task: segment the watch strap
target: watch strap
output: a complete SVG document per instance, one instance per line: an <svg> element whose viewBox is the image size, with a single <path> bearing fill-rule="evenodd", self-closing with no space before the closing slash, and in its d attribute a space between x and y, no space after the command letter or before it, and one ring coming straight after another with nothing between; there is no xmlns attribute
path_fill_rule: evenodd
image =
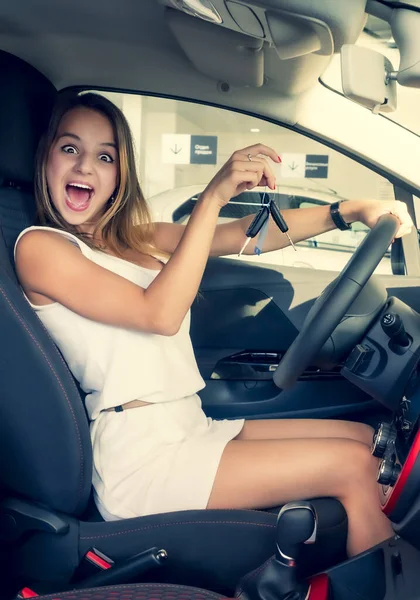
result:
<svg viewBox="0 0 420 600"><path fill-rule="evenodd" d="M351 229L351 224L346 223L341 214L340 209L340 205L341 201L337 201L330 205L330 215L332 220L337 228L342 231Z"/></svg>

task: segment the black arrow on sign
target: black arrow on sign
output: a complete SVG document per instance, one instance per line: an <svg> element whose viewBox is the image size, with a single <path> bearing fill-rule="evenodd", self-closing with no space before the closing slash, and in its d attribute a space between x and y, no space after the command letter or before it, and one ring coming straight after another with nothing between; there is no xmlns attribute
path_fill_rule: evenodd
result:
<svg viewBox="0 0 420 600"><path fill-rule="evenodd" d="M289 164L289 168L292 170L296 170L294 169L298 168L299 165L297 163L296 165L294 161L290 166Z"/></svg>
<svg viewBox="0 0 420 600"><path fill-rule="evenodd" d="M179 148L179 150L176 143L175 145L175 149L171 148L171 151L175 154L179 154L177 153L181 152L182 148Z"/></svg>

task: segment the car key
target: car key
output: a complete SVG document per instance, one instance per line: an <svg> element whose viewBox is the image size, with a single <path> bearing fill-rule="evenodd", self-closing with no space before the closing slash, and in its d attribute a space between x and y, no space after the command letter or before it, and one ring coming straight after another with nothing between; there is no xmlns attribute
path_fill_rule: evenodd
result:
<svg viewBox="0 0 420 600"><path fill-rule="evenodd" d="M270 212L268 206L263 206L259 212L255 216L253 220L249 226L246 232L246 239L244 244L239 252L238 257L240 257L251 239L255 237L260 231L264 225L267 221L269 217Z"/></svg>
<svg viewBox="0 0 420 600"><path fill-rule="evenodd" d="M282 233L283 233L287 236L290 243L294 250L297 251L297 250L288 232L289 229L287 224L279 209L274 200L271 200L270 205L270 212L273 219L275 223Z"/></svg>

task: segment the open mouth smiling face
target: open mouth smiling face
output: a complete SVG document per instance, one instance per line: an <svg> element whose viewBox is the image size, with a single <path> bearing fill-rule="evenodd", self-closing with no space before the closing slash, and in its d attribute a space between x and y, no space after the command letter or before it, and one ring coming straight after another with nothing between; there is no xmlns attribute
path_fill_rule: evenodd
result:
<svg viewBox="0 0 420 600"><path fill-rule="evenodd" d="M75 225L81 225L87 221L93 224L95 217L102 214L117 185L118 171L117 151L113 129L107 118L102 114L93 110L77 108L64 115L58 129L56 138L50 151L47 167L47 180L51 198L55 207L65 219Z"/></svg>
<svg viewBox="0 0 420 600"><path fill-rule="evenodd" d="M92 186L78 182L71 182L65 185L65 201L66 205L71 211L82 212L89 208L94 193L94 189Z"/></svg>

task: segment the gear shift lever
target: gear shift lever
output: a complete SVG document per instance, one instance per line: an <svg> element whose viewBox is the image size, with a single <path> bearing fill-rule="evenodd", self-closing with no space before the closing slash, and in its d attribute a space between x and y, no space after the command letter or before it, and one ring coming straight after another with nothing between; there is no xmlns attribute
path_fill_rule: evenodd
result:
<svg viewBox="0 0 420 600"><path fill-rule="evenodd" d="M308 502L292 502L287 504L280 510L277 521L276 544L276 560L289 567L295 566L297 557L302 544L314 543L316 539L317 529L317 519L315 511L312 505Z"/></svg>
<svg viewBox="0 0 420 600"><path fill-rule="evenodd" d="M313 506L308 502L291 502L280 510L277 521L276 542L276 554L261 568L244 577L239 586L241 590L239 596L241 600L303 600L307 597L309 587L307 583L299 584L296 578L296 561L303 544L316 542L317 518Z"/></svg>

